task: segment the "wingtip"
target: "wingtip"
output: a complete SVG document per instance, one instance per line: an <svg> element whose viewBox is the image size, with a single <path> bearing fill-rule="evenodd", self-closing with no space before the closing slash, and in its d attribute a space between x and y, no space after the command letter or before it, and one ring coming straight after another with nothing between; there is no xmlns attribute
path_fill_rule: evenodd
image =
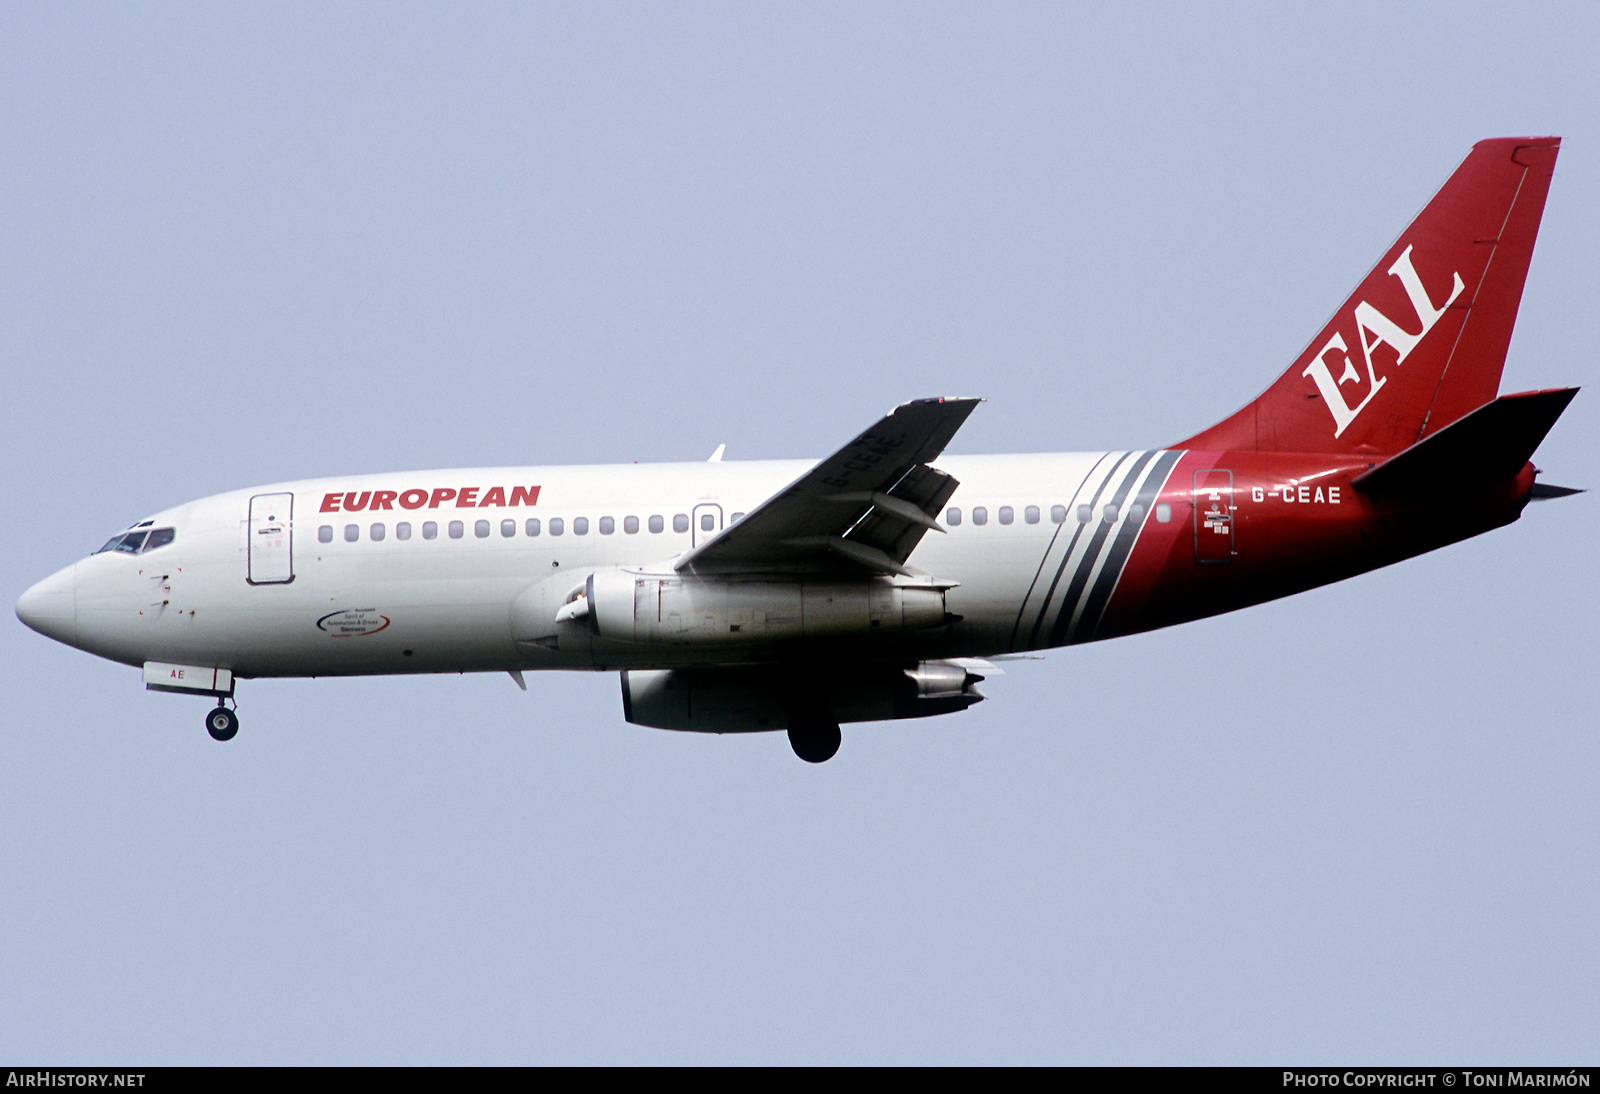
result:
<svg viewBox="0 0 1600 1094"><path fill-rule="evenodd" d="M890 411L890 415L903 408L918 406L944 404L975 406L987 400L980 397L962 396L941 396L913 399L897 406Z"/></svg>

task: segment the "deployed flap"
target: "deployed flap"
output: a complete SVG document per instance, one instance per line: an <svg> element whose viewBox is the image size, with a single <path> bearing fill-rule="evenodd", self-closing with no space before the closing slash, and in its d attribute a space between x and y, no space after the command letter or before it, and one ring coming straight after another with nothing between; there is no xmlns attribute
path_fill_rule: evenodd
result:
<svg viewBox="0 0 1600 1094"><path fill-rule="evenodd" d="M916 400L902 405L783 490L676 564L678 571L712 572L843 558L872 570L906 574L905 560L928 530L942 531L934 517L957 488L956 479L930 466L980 401L972 398Z"/></svg>
<svg viewBox="0 0 1600 1094"><path fill-rule="evenodd" d="M1518 474L1579 389L1573 388L1520 393L1501 397L1486 404L1352 480L1352 486L1370 492L1405 493L1423 489L1435 493L1453 488L1469 489L1509 480Z"/></svg>

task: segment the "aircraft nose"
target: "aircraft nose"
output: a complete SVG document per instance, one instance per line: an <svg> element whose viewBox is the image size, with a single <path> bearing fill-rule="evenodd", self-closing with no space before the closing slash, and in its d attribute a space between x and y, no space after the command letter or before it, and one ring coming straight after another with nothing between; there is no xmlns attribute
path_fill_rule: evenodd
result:
<svg viewBox="0 0 1600 1094"><path fill-rule="evenodd" d="M23 623L41 634L70 645L75 645L77 640L76 595L76 565L66 568L35 584L21 595L16 606L16 614Z"/></svg>

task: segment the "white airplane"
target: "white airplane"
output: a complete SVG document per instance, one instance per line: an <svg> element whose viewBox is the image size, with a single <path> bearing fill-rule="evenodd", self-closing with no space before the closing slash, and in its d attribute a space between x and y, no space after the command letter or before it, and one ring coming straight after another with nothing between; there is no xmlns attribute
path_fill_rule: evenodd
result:
<svg viewBox="0 0 1600 1094"><path fill-rule="evenodd" d="M977 399L927 398L899 406L825 460L706 463L477 469L341 477L276 484L204 498L151 516L22 594L16 613L31 628L74 647L142 669L147 688L216 697L206 725L219 741L236 734L235 681L246 678L444 672L509 672L520 686L528 669L620 670L624 717L644 726L718 733L785 729L798 756L819 763L837 752L841 723L959 712L984 698L976 688L992 658L1133 633L1243 607L1370 570L1516 520L1529 500L1573 491L1537 485L1530 457L1576 389L1495 396L1559 143L1555 137L1482 141L1295 362L1262 396L1226 420L1166 450L943 457Z"/></svg>

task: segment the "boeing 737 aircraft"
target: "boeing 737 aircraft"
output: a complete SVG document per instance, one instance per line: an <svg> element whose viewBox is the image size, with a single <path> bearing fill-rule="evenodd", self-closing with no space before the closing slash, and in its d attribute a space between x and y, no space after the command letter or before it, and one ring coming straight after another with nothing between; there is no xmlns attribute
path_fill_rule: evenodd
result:
<svg viewBox="0 0 1600 1094"><path fill-rule="evenodd" d="M1558 138L1509 138L1480 142L1292 365L1258 398L1225 420L1163 450L942 457L977 399L925 398L899 406L820 462L711 462L663 465L524 467L351 476L273 484L193 501L146 518L21 595L17 616L47 637L142 670L146 688L216 697L206 725L219 741L236 734L235 682L260 677L469 672L575 669L620 672L624 718L644 726L718 733L783 729L800 757L818 763L837 752L841 723L932 716L976 704L988 659L1144 631L1257 604L1387 565L1517 520L1530 500L1574 491L1537 484L1530 458L1577 389L1496 395L1557 152Z"/></svg>

